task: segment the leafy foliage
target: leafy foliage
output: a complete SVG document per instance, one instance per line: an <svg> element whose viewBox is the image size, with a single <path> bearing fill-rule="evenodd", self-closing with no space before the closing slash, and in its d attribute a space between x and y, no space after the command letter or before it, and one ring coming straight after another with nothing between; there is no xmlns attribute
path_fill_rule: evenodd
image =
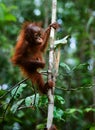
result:
<svg viewBox="0 0 95 130"><path fill-rule="evenodd" d="M20 86L18 86L11 91L12 98L13 97L15 98L13 99L19 98L23 91L26 86L26 84L20 84Z"/></svg>
<svg viewBox="0 0 95 130"><path fill-rule="evenodd" d="M95 120L94 122L95 114L95 99L94 101L95 93L95 78L94 80L95 74L95 37L95 4L95 0L81 0L77 1L69 0L58 0L57 21L61 24L59 29L57 33L57 38L59 42L60 38L62 43L56 43L56 49L61 46L61 51L60 66L58 76L56 83L55 94L54 122L57 126L59 130L74 130L72 129L79 130L95 130ZM51 7L51 1L46 2L45 0L30 0L26 1L24 0L20 1L16 0L1 0L0 3L0 97L1 95L0 102L0 117L2 117L2 113L4 113L9 102L13 98L13 99L8 107L4 124L3 125L2 118L0 118L0 125L3 130L17 130L15 129L22 130L27 130L25 129L32 130L42 130L46 123L47 111L47 107L48 101L47 97L38 94L34 94L34 91L31 86L29 82L21 85L16 87L9 94L9 88L22 79L21 75L18 68L12 65L10 60L14 50L14 44L16 43L17 35L20 29L23 22L29 20L38 22L38 21L42 22L45 26L50 23L51 17L50 19ZM65 42L62 38L69 35L72 36L67 40L67 44L63 46L62 44ZM1 96L7 92L8 94L4 97ZM45 62L48 63L48 61Z"/></svg>

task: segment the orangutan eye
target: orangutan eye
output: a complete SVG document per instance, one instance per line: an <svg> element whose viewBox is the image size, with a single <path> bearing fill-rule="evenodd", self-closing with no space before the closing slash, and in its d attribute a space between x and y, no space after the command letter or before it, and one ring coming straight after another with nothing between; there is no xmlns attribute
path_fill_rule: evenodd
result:
<svg viewBox="0 0 95 130"><path fill-rule="evenodd" d="M37 39L37 38L41 37L41 33L35 33L34 37Z"/></svg>

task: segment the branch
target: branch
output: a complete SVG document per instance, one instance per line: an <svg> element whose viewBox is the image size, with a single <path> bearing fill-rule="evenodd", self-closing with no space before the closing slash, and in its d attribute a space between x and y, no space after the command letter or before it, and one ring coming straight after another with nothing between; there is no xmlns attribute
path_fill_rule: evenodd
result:
<svg viewBox="0 0 95 130"><path fill-rule="evenodd" d="M55 79L56 82L56 78L58 74L59 65L60 59L61 50L60 52L62 46L66 45L67 43L67 39L69 38L69 34L68 36L66 36L63 38L54 42L54 49L56 49L56 51L54 57L55 55L54 59L55 57L54 61L55 60L54 64L55 62L55 67L54 65L55 71L55 77L54 75Z"/></svg>
<svg viewBox="0 0 95 130"><path fill-rule="evenodd" d="M24 82L30 78L26 78L22 80L12 87L8 90L9 91L5 93L5 94L0 97L1 98L5 97L9 92L10 94L10 91L17 87L17 88L15 92L10 100L3 113L3 118L2 116L3 121L4 121L7 110L12 102L15 95L20 86L20 84Z"/></svg>
<svg viewBox="0 0 95 130"><path fill-rule="evenodd" d="M67 41L70 36L68 35L63 38L59 40L56 40L54 43L54 47L55 49L59 47L59 46L63 46L63 45L67 44Z"/></svg>
<svg viewBox="0 0 95 130"><path fill-rule="evenodd" d="M55 79L54 77L51 72L52 72L52 71L54 67L53 64L54 66L54 54L53 56L54 52L54 33L55 33L53 28L51 29L50 38L50 45L49 60L49 64L48 73L49 71L48 76L48 80L53 80L54 82L55 82L54 78ZM47 125L47 129L49 130L52 125L53 120L53 116L54 102L54 86L52 90L50 88L48 91L48 110ZM52 18L51 23L55 22L56 20L56 14L57 0L52 0ZM52 75L53 77L53 79L52 79Z"/></svg>
<svg viewBox="0 0 95 130"><path fill-rule="evenodd" d="M7 95L7 94L11 92L11 90L12 90L21 84L29 79L30 78L26 78L22 80L9 89L8 90L4 95L0 96L0 100L1 99Z"/></svg>

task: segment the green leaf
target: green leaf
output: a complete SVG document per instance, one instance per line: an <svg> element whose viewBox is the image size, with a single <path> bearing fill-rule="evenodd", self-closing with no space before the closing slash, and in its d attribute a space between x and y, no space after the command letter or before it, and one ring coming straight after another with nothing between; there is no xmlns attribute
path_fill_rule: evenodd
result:
<svg viewBox="0 0 95 130"><path fill-rule="evenodd" d="M79 112L81 114L84 112L80 109L72 108L71 109L67 109L66 112L67 114L71 114L71 115L77 112Z"/></svg>
<svg viewBox="0 0 95 130"><path fill-rule="evenodd" d="M33 105L35 101L35 105L37 105L39 100L39 94L36 94L36 98L35 95L29 96L26 98L25 99L25 104L27 107L31 106L32 103Z"/></svg>
<svg viewBox="0 0 95 130"><path fill-rule="evenodd" d="M67 111L70 115L71 114L76 112L76 109L74 108L70 109L67 109Z"/></svg>
<svg viewBox="0 0 95 130"><path fill-rule="evenodd" d="M90 26L94 20L94 16L91 16L88 21L87 24L87 30L89 30Z"/></svg>
<svg viewBox="0 0 95 130"><path fill-rule="evenodd" d="M28 84L20 84L20 86L17 86L17 87L13 89L11 93L12 97L14 97L14 99L19 98L22 93L24 89L27 85Z"/></svg>
<svg viewBox="0 0 95 130"><path fill-rule="evenodd" d="M17 110L17 109L21 104L24 100L25 99L23 99L19 101L12 106L11 110L14 114Z"/></svg>
<svg viewBox="0 0 95 130"><path fill-rule="evenodd" d="M58 108L58 110L55 106L54 108L54 117L58 119L59 120L64 120L62 117L64 113L64 111L63 110Z"/></svg>
<svg viewBox="0 0 95 130"><path fill-rule="evenodd" d="M84 64L80 64L74 67L72 70L80 70L88 67L90 65L87 63L82 63Z"/></svg>
<svg viewBox="0 0 95 130"><path fill-rule="evenodd" d="M58 100L56 101L60 103L60 105L63 105L65 102L64 98L58 95L55 96L55 101Z"/></svg>
<svg viewBox="0 0 95 130"><path fill-rule="evenodd" d="M66 64L62 62L60 64L61 68L62 67L69 71L72 69Z"/></svg>
<svg viewBox="0 0 95 130"><path fill-rule="evenodd" d="M32 96L28 97L25 99L25 105L28 106L26 107L31 106L32 102Z"/></svg>
<svg viewBox="0 0 95 130"><path fill-rule="evenodd" d="M91 126L93 127L90 127L90 130L95 130L95 126Z"/></svg>
<svg viewBox="0 0 95 130"><path fill-rule="evenodd" d="M17 117L21 118L21 116L22 118L25 114L26 113L21 110L17 112Z"/></svg>
<svg viewBox="0 0 95 130"><path fill-rule="evenodd" d="M62 46L66 44L67 42L67 38L68 40L69 36L67 36L63 38L54 42L54 48L59 48L57 47Z"/></svg>
<svg viewBox="0 0 95 130"><path fill-rule="evenodd" d="M16 9L16 6L11 6L7 8L7 6L5 4L1 3L0 6L0 21L14 21L15 22L16 21L16 17L9 12L13 9Z"/></svg>
<svg viewBox="0 0 95 130"><path fill-rule="evenodd" d="M4 5L6 4L0 3L0 9L1 7L3 11L6 12L7 10L6 6Z"/></svg>
<svg viewBox="0 0 95 130"><path fill-rule="evenodd" d="M7 21L11 21L16 22L16 17L11 14L7 14L5 17L6 22Z"/></svg>
<svg viewBox="0 0 95 130"><path fill-rule="evenodd" d="M44 128L44 124L39 124L36 126L37 130L43 130Z"/></svg>
<svg viewBox="0 0 95 130"><path fill-rule="evenodd" d="M88 112L93 111L93 108L87 108L86 107L85 112Z"/></svg>
<svg viewBox="0 0 95 130"><path fill-rule="evenodd" d="M48 100L46 96L47 95L42 95L44 96L40 96L38 105L41 106L39 107L46 106L48 104Z"/></svg>

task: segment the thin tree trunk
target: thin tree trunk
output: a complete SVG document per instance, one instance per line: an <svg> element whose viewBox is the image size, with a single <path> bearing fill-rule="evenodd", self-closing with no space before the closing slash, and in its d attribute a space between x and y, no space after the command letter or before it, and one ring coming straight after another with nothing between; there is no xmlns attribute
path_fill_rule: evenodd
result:
<svg viewBox="0 0 95 130"><path fill-rule="evenodd" d="M54 68L53 69L54 65L54 38L55 32L53 28L51 29L50 38L50 46L49 59L49 63L48 76L48 80L52 80L52 74L53 72L52 71ZM54 88L53 90L49 89L48 92L48 111L47 124L47 128L48 130L51 126L53 121L53 116L54 102ZM51 23L52 23L56 21L56 14L57 0L52 0L52 18ZM54 77L53 78L54 80Z"/></svg>

